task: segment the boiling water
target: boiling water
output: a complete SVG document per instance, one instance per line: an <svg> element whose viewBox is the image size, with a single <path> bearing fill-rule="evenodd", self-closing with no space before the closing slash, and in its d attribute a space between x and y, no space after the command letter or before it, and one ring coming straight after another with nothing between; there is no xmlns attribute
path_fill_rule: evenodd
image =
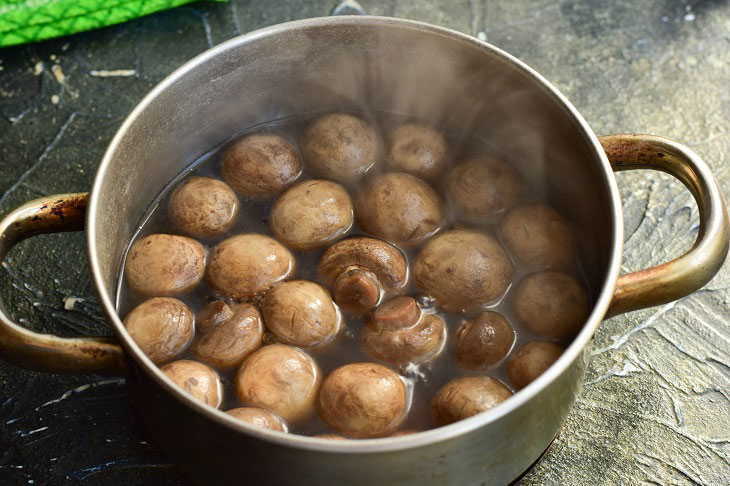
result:
<svg viewBox="0 0 730 486"><path fill-rule="evenodd" d="M398 370L409 386L411 400L409 412L399 431L419 431L435 427L430 410L430 402L438 390L450 380L459 376L480 375L492 376L514 390L506 375L506 362L510 353L532 339L541 339L519 325L511 309L511 293L508 289L504 296L487 307L505 316L515 330L516 338L512 349L504 359L487 370L472 371L462 368L453 357L453 335L460 323L473 317L482 311L466 314L449 314L434 308L411 282L404 294L418 297L424 311L435 311L446 319L448 334L446 347L434 361L423 365L403 367ZM190 176L204 176L222 179L221 170L222 158L229 143L243 134L264 131L284 136L296 144L312 116L283 119L258 126L236 135L227 142L211 151L196 161L170 183L154 202L140 224L130 244L147 235L157 233L179 234L167 217L168 200L172 190L181 180ZM324 347L307 350L320 367L324 378L337 367L352 362L374 361L361 350L360 334L365 320L344 314L344 329L333 342ZM235 224L226 234L213 239L200 241L209 251L218 242L234 234L254 232L272 236L267 222L274 199L263 202L241 198L241 207ZM519 167L519 161L510 161L510 156L493 147L489 147L473 134L466 134L447 127L442 129L453 150L453 160L457 161L468 155L492 155ZM292 277L321 282L316 271L317 264L325 249L293 252L296 260L296 273ZM225 299L203 280L192 293L176 297L185 302L196 315L208 302ZM147 298L131 291L125 283L123 266L118 281L117 310L122 317ZM390 113L381 113L367 117L384 134L403 123L417 121L407 117ZM233 386L234 370L218 370L224 386L223 410L244 406L236 398ZM290 425L290 432L308 435L332 432L315 413L308 422ZM497 239L496 224L476 225L460 223L446 206L446 221L442 230L467 226L474 227ZM538 187L530 187L524 202L545 202L560 210L560 202L552 200ZM518 284L529 272L513 260L515 271L511 286ZM411 264L419 248L401 248ZM580 264L576 261L576 275L588 289ZM347 236L367 234L355 224ZM313 178L305 167L297 182ZM362 181L347 188L353 197ZM443 187L436 184L435 188L445 202ZM187 351L177 359L193 359ZM266 342L273 340L273 335L267 332L264 337ZM566 346L567 342L557 343Z"/></svg>

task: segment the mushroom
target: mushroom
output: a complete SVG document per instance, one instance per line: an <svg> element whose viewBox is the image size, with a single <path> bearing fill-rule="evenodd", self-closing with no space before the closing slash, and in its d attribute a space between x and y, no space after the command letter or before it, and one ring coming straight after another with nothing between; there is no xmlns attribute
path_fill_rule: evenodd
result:
<svg viewBox="0 0 730 486"><path fill-rule="evenodd" d="M432 416L438 425L447 425L467 418L490 409L512 396L512 392L501 382L491 377L483 376L467 376L454 379L441 388L431 402Z"/></svg>
<svg viewBox="0 0 730 486"><path fill-rule="evenodd" d="M345 234L351 228L353 221L353 211L352 202L348 193L343 187L336 183L324 180L309 180L292 187L282 194L272 208L269 225L275 236L292 248L300 250L307 250L323 246Z"/></svg>
<svg viewBox="0 0 730 486"><path fill-rule="evenodd" d="M485 369L501 361L509 352L515 340L515 333L512 327L502 315L492 311L485 311L468 321L463 321L456 331L455 336L456 343L455 348L455 357L462 366L469 369Z"/></svg>
<svg viewBox="0 0 730 486"><path fill-rule="evenodd" d="M187 305L178 299L165 297L157 297L147 300L132 310L124 319L124 324L129 334L141 349L156 365L169 360L180 354L192 340L194 332L194 314Z"/></svg>
<svg viewBox="0 0 730 486"><path fill-rule="evenodd" d="M317 119L307 128L301 143L302 153L310 169L320 177L342 181L353 181L366 173L369 169L375 165L382 151L381 142L378 135L371 125L359 118L351 115L339 113L323 115Z"/></svg>
<svg viewBox="0 0 730 486"><path fill-rule="evenodd" d="M231 409L224 412L244 422L254 426L281 432L289 432L286 424L281 418L266 410L254 407L240 407L238 408Z"/></svg>
<svg viewBox="0 0 730 486"><path fill-rule="evenodd" d="M395 431L407 415L408 399L405 384L398 374L386 367L375 363L351 363L335 369L323 382L319 397L319 414L326 424L345 435L357 438L381 437L389 435Z"/></svg>
<svg viewBox="0 0 730 486"><path fill-rule="evenodd" d="M313 410L321 380L320 370L314 360L305 352L297 348L281 344L271 344L263 347L249 356L239 369L234 380L236 394L240 401L249 406L260 407L275 413L290 423L300 422L308 417Z"/></svg>
<svg viewBox="0 0 730 486"><path fill-rule="evenodd" d="M418 177L429 179L436 177L444 168L448 160L449 147L443 135L438 131L426 125L418 123L412 123L400 126L391 133L388 139L387 156L388 165L394 170L406 172Z"/></svg>
<svg viewBox="0 0 730 486"><path fill-rule="evenodd" d="M168 207L168 214L174 226L186 234L198 238L210 238L221 235L230 229L234 223L239 209L239 202L233 190L221 180L205 177L191 177L178 186L171 195Z"/></svg>
<svg viewBox="0 0 730 486"><path fill-rule="evenodd" d="M442 351L446 338L446 327L442 318L433 314L423 314L415 301L412 297L404 296L387 301L376 308L371 318L363 329L362 340L365 353L374 358L395 365L403 365L411 363L424 363L432 360Z"/></svg>
<svg viewBox="0 0 730 486"><path fill-rule="evenodd" d="M542 205L528 205L514 208L504 217L499 227L499 236L508 250L515 258L520 263L534 269L571 269L574 265L576 254L575 244L572 231L568 223L560 214L550 207Z"/></svg>
<svg viewBox="0 0 730 486"><path fill-rule="evenodd" d="M514 295L513 306L516 318L532 332L540 336L559 339L569 339L579 332L589 313L589 299L586 290L575 278L562 273L551 271L543 271L528 276L519 284Z"/></svg>
<svg viewBox="0 0 730 486"><path fill-rule="evenodd" d="M223 397L222 384L216 371L202 363L190 360L179 360L170 363L162 367L161 371L171 379L174 383L196 399L216 408L220 406Z"/></svg>
<svg viewBox="0 0 730 486"><path fill-rule="evenodd" d="M453 168L446 181L446 193L450 202L454 205L460 218L470 222L485 223L492 222L498 216L518 202L524 191L524 184L521 176L518 171L508 164L486 156L475 156L467 159Z"/></svg>
<svg viewBox="0 0 730 486"><path fill-rule="evenodd" d="M314 282L303 280L293 280L279 283L273 287L265 294L262 305L262 311L268 329L283 343L303 347L311 347L324 345L332 341L341 328L341 319L328 291Z"/></svg>
<svg viewBox="0 0 730 486"><path fill-rule="evenodd" d="M286 278L294 271L295 265L294 257L286 248L273 238L261 234L247 233L228 238L219 243L213 250L206 271L206 278L211 287L226 294L235 299L243 299L265 292L275 283Z"/></svg>
<svg viewBox="0 0 730 486"><path fill-rule="evenodd" d="M423 247L417 256L414 265L414 277L418 287L435 299L439 306L449 312L472 312L500 297L511 283L512 265L506 253L495 239L482 233L466 229L456 229L436 236Z"/></svg>
<svg viewBox="0 0 730 486"><path fill-rule="evenodd" d="M227 183L243 196L255 199L261 199L273 196L281 192L301 174L301 161L296 149L288 140L280 136L272 134L253 134L239 139L230 146L223 157L222 174Z"/></svg>
<svg viewBox="0 0 730 486"><path fill-rule="evenodd" d="M436 192L421 179L405 173L390 172L378 176L367 184L360 193L356 203L356 215L360 224L368 233L386 240L406 246L416 246L437 232L444 223L444 214L441 200Z"/></svg>
<svg viewBox="0 0 730 486"><path fill-rule="evenodd" d="M521 389L525 387L545 371L560 357L565 349L553 343L545 341L530 341L517 350L509 359L507 365L507 371L509 379L517 389Z"/></svg>
<svg viewBox="0 0 730 486"><path fill-rule="evenodd" d="M130 249L125 264L125 274L128 285L132 291L148 296L172 296L186 293L196 287L202 278L205 268L206 250L200 243L193 239L181 236L164 234L153 234L144 237L135 242Z"/></svg>
<svg viewBox="0 0 730 486"><path fill-rule="evenodd" d="M231 312L231 316L224 320L216 326L208 329L201 334L192 345L192 353L198 359L216 368L225 369L237 366L249 355L261 346L262 342L263 328L260 314L256 307L247 303L235 305Z"/></svg>
<svg viewBox="0 0 730 486"><path fill-rule="evenodd" d="M326 286L332 289L334 300L345 311L357 315L364 315L379 303L382 293L395 292L405 287L408 279L408 262L401 251L384 241L366 237L353 237L341 241L328 248L319 261L318 272Z"/></svg>
<svg viewBox="0 0 730 486"><path fill-rule="evenodd" d="M234 314L230 306L224 301L217 300L209 303L198 314L196 322L197 329L200 333L214 328L226 320Z"/></svg>

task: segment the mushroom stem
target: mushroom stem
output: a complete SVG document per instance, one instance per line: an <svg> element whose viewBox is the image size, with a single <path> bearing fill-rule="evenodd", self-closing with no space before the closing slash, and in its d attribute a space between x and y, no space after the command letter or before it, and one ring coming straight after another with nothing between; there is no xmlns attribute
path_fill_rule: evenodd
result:
<svg viewBox="0 0 730 486"><path fill-rule="evenodd" d="M377 278L372 272L356 267L347 270L335 280L333 291L333 296L336 303L347 312L357 315L364 315L377 305L380 300L381 294L381 286Z"/></svg>
<svg viewBox="0 0 730 486"><path fill-rule="evenodd" d="M421 316L421 311L413 297L403 296L391 300L377 307L373 314L373 320L381 329L390 330L406 329L416 325Z"/></svg>

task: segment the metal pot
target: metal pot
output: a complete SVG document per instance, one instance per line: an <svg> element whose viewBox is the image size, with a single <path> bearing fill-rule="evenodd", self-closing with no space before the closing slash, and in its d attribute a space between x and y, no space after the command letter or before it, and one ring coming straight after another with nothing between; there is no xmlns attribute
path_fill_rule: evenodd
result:
<svg viewBox="0 0 730 486"><path fill-rule="evenodd" d="M170 457L195 481L207 484L250 482L254 484L501 484L510 482L538 458L557 434L578 393L588 361L591 337L604 317L669 302L699 289L718 271L728 251L728 216L721 194L706 164L686 146L655 136L621 135L597 138L575 108L545 79L518 60L492 46L456 32L416 22L376 17L341 17L306 20L274 26L233 39L196 57L165 79L135 108L114 137L100 165L91 194L58 195L30 202L8 215L0 225L0 259L19 240L36 234L84 229L85 216L90 271L100 300L116 333L115 342L89 338L69 339L29 332L0 312L0 352L6 360L42 371L124 374L141 417ZM466 126L492 143L520 155L525 173L536 175L564 204L579 236L595 304L583 329L559 360L535 381L498 407L458 423L409 436L359 441L329 441L253 428L193 399L167 379L130 338L115 311L117 275L128 242L150 202L189 163L239 130L270 120L309 112L344 108L395 111ZM663 265L619 277L623 221L614 171L641 168L663 170L682 180L697 200L701 224L697 242L687 254Z"/></svg>

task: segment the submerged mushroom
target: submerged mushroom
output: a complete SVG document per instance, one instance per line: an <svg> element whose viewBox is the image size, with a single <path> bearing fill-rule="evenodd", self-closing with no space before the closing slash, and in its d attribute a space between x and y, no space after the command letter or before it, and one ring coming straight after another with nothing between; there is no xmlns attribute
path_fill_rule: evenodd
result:
<svg viewBox="0 0 730 486"><path fill-rule="evenodd" d="M308 127L301 142L302 153L310 169L321 177L342 181L353 181L363 175L376 164L382 150L381 143L378 135L371 125L359 118L351 115L340 113L334 113L321 116Z"/></svg>
<svg viewBox="0 0 730 486"><path fill-rule="evenodd" d="M491 237L476 231L464 229L457 229L435 236L423 247L417 256L414 265L414 277L418 287L435 299L438 306L449 312L471 312L496 299L503 294L511 282L512 272L512 265L507 255L497 241Z"/></svg>
<svg viewBox="0 0 730 486"><path fill-rule="evenodd" d="M517 288L514 296L513 307L517 319L521 322L531 331L540 336L561 339L569 339L579 332L589 313L589 301L587 292L584 288L575 278L562 273L551 271L544 271L530 275L521 282Z"/></svg>
<svg viewBox="0 0 730 486"><path fill-rule="evenodd" d="M431 405L433 418L438 425L447 425L491 409L511 396L512 392L503 384L494 378L483 376L467 376L454 379L439 390L433 399Z"/></svg>
<svg viewBox="0 0 730 486"><path fill-rule="evenodd" d="M222 173L225 180L239 193L244 196L259 199L273 196L281 192L298 177L301 172L301 161L296 149L288 140L280 136L272 134L254 134L242 138L232 144L226 152L223 158Z"/></svg>
<svg viewBox="0 0 730 486"><path fill-rule="evenodd" d="M279 197L272 209L269 224L274 235L293 249L306 250L323 246L343 235L349 230L353 222L353 206L349 195L343 187L333 182L324 180L309 180L292 187Z"/></svg>
<svg viewBox="0 0 730 486"><path fill-rule="evenodd" d="M513 353L508 362L507 367L508 377L517 389L522 389L543 373L547 369L560 357L565 349L553 343L544 341L530 341Z"/></svg>
<svg viewBox="0 0 730 486"><path fill-rule="evenodd" d="M128 285L135 292L148 296L173 296L185 293L196 287L201 280L205 269L206 250L200 243L193 239L181 236L164 234L153 234L141 238L132 245L127 256L125 266L125 274Z"/></svg>
<svg viewBox="0 0 730 486"><path fill-rule="evenodd" d="M278 416L266 410L255 407L240 407L238 408L231 409L224 412L242 421L254 426L281 432L289 432L286 423Z"/></svg>
<svg viewBox="0 0 730 486"><path fill-rule="evenodd" d="M206 277L211 287L236 299L241 299L265 292L275 283L286 278L294 271L295 263L293 255L282 245L277 241L265 235L249 233L235 236L226 239L219 243L212 251L209 263L206 269Z"/></svg>
<svg viewBox="0 0 730 486"><path fill-rule="evenodd" d="M510 165L498 160L484 156L475 156L467 159L453 168L446 181L446 194L457 210L459 216L466 221L482 223L492 222L498 216L518 202L524 191L524 185L521 175Z"/></svg>
<svg viewBox="0 0 730 486"><path fill-rule="evenodd" d="M437 232L444 223L443 205L438 195L430 186L420 179L409 174L396 172L390 172L378 176L364 187L357 198L356 215L361 226L369 233L377 237L406 246L416 246Z"/></svg>
<svg viewBox="0 0 730 486"><path fill-rule="evenodd" d="M208 303L198 314L196 322L197 330L200 332L204 332L217 326L233 315L233 312L231 308L226 302L219 300Z"/></svg>
<svg viewBox="0 0 730 486"><path fill-rule="evenodd" d="M506 214L499 227L499 235L508 250L520 263L535 269L569 269L573 267L576 254L574 238L569 224L560 214L550 207L542 205L528 205L515 208Z"/></svg>
<svg viewBox="0 0 730 486"><path fill-rule="evenodd" d="M422 314L414 298L405 296L393 299L382 304L374 311L372 316L363 330L362 337L364 352L374 358L395 365L404 365L410 363L424 363L432 360L443 350L446 337L446 327L442 318L433 314Z"/></svg>
<svg viewBox="0 0 730 486"><path fill-rule="evenodd" d="M273 287L265 294L262 305L262 312L268 328L282 343L305 347L320 346L331 342L337 334L341 327L341 320L336 308L331 299L329 292L319 285L313 282L305 280L293 280L279 283Z"/></svg>
<svg viewBox="0 0 730 486"><path fill-rule="evenodd" d="M308 417L313 410L321 380L320 370L314 360L305 352L297 348L281 344L271 344L263 347L249 356L239 369L234 380L236 394L240 401L249 406L260 407L275 413L290 423L300 422Z"/></svg>
<svg viewBox="0 0 730 486"><path fill-rule="evenodd" d="M173 224L184 233L197 238L209 238L221 235L230 229L234 223L239 207L238 199L232 189L221 180L205 177L191 177L179 185L171 195L168 208L169 217Z"/></svg>
<svg viewBox="0 0 730 486"><path fill-rule="evenodd" d="M408 409L408 399L405 385L399 375L387 367L373 363L352 363L340 367L333 371L324 381L320 392L318 408L320 416L328 426L348 436L358 438L382 437L393 433L404 419Z"/></svg>
<svg viewBox="0 0 730 486"><path fill-rule="evenodd" d="M247 356L260 347L262 343L263 327L260 315L256 307L250 304L245 303L236 305L231 311L231 315L216 326L208 329L198 336L192 347L192 352L196 358L214 367L224 369L235 367L241 363Z"/></svg>
<svg viewBox="0 0 730 486"><path fill-rule="evenodd" d="M188 306L178 299L163 297L156 297L145 301L130 312L124 319L124 324L132 338L140 348L156 365L174 358L184 350L193 338L194 330L194 315Z"/></svg>
<svg viewBox="0 0 730 486"><path fill-rule="evenodd" d="M449 147L443 135L438 131L426 125L418 123L412 123L403 125L394 130L388 138L387 159L390 166L393 170L406 172L418 177L429 179L435 177L444 169L448 159Z"/></svg>
<svg viewBox="0 0 730 486"><path fill-rule="evenodd" d="M341 241L328 248L319 261L318 271L326 286L332 289L334 300L345 311L358 316L366 313L379 303L382 293L395 292L405 287L408 277L408 262L401 251L384 241L366 237L353 237Z"/></svg>
<svg viewBox="0 0 730 486"><path fill-rule="evenodd" d="M216 371L204 364L195 361L187 360L179 360L170 363L162 367L161 371L166 375L177 385L196 399L216 408L220 406L223 397L222 384Z"/></svg>
<svg viewBox="0 0 730 486"><path fill-rule="evenodd" d="M515 340L515 333L512 327L502 315L492 311L485 311L468 321L463 321L455 333L455 357L462 366L469 369L485 369L502 360L509 352Z"/></svg>

